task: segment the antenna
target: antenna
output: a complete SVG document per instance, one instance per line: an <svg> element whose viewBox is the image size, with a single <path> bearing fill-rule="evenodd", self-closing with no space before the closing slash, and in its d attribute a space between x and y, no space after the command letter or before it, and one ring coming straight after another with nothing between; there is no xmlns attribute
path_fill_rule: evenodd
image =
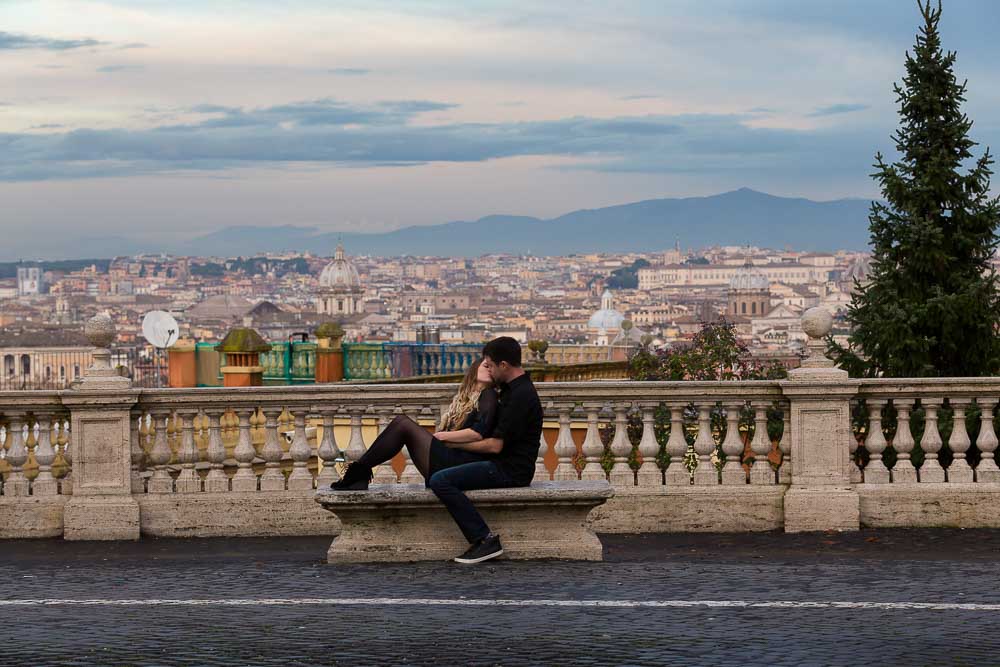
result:
<svg viewBox="0 0 1000 667"><path fill-rule="evenodd" d="M179 326L175 319L168 313L164 311L150 311L143 317L142 326L142 333L147 342L159 349L166 349L175 344L179 336Z"/></svg>

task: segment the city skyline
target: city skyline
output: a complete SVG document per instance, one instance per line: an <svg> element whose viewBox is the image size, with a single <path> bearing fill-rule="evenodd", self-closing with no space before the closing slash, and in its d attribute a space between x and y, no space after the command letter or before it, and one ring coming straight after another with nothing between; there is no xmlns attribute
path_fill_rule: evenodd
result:
<svg viewBox="0 0 1000 667"><path fill-rule="evenodd" d="M0 138L0 191L7 248L43 248L47 239L139 237L154 240L189 238L237 224L315 226L321 231L383 231L407 225L440 223L494 213L551 216L577 209L669 196L706 195L746 186L776 194L824 199L877 196L868 175L875 150L889 152L896 117L891 86L902 74L902 58L920 21L914 2L842 3L832 8L787 2L633 3L615 15L598 3L551 4L544 12L496 3L339 3L335 9L313 2L285 3L279 11L265 2L7 2L1 7ZM942 29L946 47L959 50L958 73L970 79L967 108L977 141L993 145L999 133L996 75L990 68L997 51L982 28L999 10L985 2L947 3Z"/></svg>

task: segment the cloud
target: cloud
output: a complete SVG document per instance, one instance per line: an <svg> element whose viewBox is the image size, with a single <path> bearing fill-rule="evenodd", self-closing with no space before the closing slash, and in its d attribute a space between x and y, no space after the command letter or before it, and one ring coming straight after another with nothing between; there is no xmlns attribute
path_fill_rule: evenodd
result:
<svg viewBox="0 0 1000 667"><path fill-rule="evenodd" d="M113 65L108 65L96 68L96 71L100 73L136 72L137 71L141 71L145 69L143 65L129 64L115 64Z"/></svg>
<svg viewBox="0 0 1000 667"><path fill-rule="evenodd" d="M29 130L48 129L60 129L66 127L62 124L52 123L46 123L44 124L36 125L29 128Z"/></svg>
<svg viewBox="0 0 1000 667"><path fill-rule="evenodd" d="M328 98L324 98L246 110L240 108L210 104L196 105L189 110L194 113L215 116L192 125L168 126L161 129L170 131L187 130L192 128L275 127L291 124L300 127L314 126L391 125L400 125L422 113L452 109L459 105L423 100L396 100L382 101L370 106L354 105Z"/></svg>
<svg viewBox="0 0 1000 667"><path fill-rule="evenodd" d="M40 64L35 67L42 69L56 70L63 69L67 69L68 66L64 65L52 64Z"/></svg>
<svg viewBox="0 0 1000 667"><path fill-rule="evenodd" d="M140 42L133 42L129 43L123 44L117 48L120 50L139 49L149 48L149 44L144 43Z"/></svg>
<svg viewBox="0 0 1000 667"><path fill-rule="evenodd" d="M851 104L841 103L819 108L809 114L810 117L820 117L843 114L869 109L871 105L863 104Z"/></svg>
<svg viewBox="0 0 1000 667"><path fill-rule="evenodd" d="M634 94L621 97L619 99L623 101L634 101L641 100L658 99L662 96L654 94Z"/></svg>
<svg viewBox="0 0 1000 667"><path fill-rule="evenodd" d="M432 125L411 123L422 113L452 108L452 104L421 100L385 101L370 105L357 105L331 99L320 99L260 108L239 108L205 103L181 111L184 118L202 117L183 125L163 125L150 129L77 129L65 132L0 134L0 181L23 181L147 174L192 170L217 171L263 166L299 168L308 164L364 168L376 166L409 166L432 163L466 163L527 156L560 158L560 169L617 172L673 173L678 172L745 172L816 169L815 154L825 155L823 169L867 169L879 137L831 132L747 127L744 116L706 114L630 116L610 118L573 117L551 120L498 123L449 122ZM574 159L569 167L562 158Z"/></svg>
<svg viewBox="0 0 1000 667"><path fill-rule="evenodd" d="M77 39L59 39L40 36L0 31L0 50L10 50L39 49L57 51L63 51L104 45L105 43L91 38Z"/></svg>
<svg viewBox="0 0 1000 667"><path fill-rule="evenodd" d="M748 110L747 113L756 114L767 114L776 113L777 111L776 109L767 107L755 107Z"/></svg>
<svg viewBox="0 0 1000 667"><path fill-rule="evenodd" d="M343 67L339 68L333 68L328 70L329 73L345 76L363 76L369 74L372 70L365 68L360 68Z"/></svg>

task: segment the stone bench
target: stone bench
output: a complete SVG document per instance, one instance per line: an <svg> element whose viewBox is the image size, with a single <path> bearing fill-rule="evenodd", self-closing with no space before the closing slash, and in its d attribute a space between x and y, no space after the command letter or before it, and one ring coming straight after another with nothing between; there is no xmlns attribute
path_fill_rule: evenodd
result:
<svg viewBox="0 0 1000 667"><path fill-rule="evenodd" d="M452 518L434 494L422 485L372 485L367 491L333 491L325 488L316 492L316 501L340 519L343 528L328 550L328 563L390 562L450 559L462 553L468 545ZM613 488L605 481L545 481L527 487L470 491L466 493L481 512L493 531L500 535L506 559L541 559L602 560L602 545L586 523L589 512L613 496Z"/></svg>

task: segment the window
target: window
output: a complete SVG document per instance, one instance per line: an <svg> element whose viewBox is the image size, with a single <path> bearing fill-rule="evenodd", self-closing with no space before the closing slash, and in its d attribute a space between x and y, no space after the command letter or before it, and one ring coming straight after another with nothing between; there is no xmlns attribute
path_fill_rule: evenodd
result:
<svg viewBox="0 0 1000 667"><path fill-rule="evenodd" d="M745 301L741 304L741 308L742 314L746 314L747 310Z"/></svg>
<svg viewBox="0 0 1000 667"><path fill-rule="evenodd" d="M31 365L30 356L26 354L21 354L21 374L24 376L30 376L31 370Z"/></svg>
<svg viewBox="0 0 1000 667"><path fill-rule="evenodd" d="M15 373L15 361L13 355L8 354L4 356L4 371L5 375L9 376L13 376Z"/></svg>

